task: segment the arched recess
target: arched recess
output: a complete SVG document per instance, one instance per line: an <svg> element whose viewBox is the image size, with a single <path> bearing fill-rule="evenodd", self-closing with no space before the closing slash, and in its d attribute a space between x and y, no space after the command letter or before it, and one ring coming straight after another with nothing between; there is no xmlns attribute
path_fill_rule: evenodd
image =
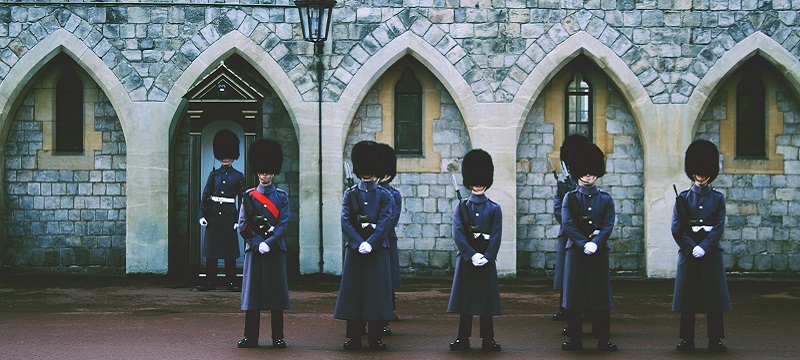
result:
<svg viewBox="0 0 800 360"><path fill-rule="evenodd" d="M339 120L342 131L341 139L343 145L348 130L359 105L372 87L387 69L405 55L411 55L433 73L451 95L464 117L468 129L473 129L475 120L466 115L477 104L477 100L467 82L450 61L423 39L409 31L397 37L373 55L366 63L362 65L344 90L335 109L341 112L335 118Z"/></svg>
<svg viewBox="0 0 800 360"><path fill-rule="evenodd" d="M708 71L695 88L688 101L688 118L692 129L691 136L695 133L698 125L703 114L717 92L731 74L753 56L760 55L773 65L778 72L783 75L793 91L795 96L800 98L800 63L796 57L777 42L763 33L756 32L743 40L726 52Z"/></svg>
<svg viewBox="0 0 800 360"><path fill-rule="evenodd" d="M183 97L186 93L197 81L215 68L220 62L235 52L255 67L269 84L286 107L292 120L295 130L299 135L299 128L296 114L297 110L303 108L303 100L294 83L270 54L247 37L238 31L233 31L221 37L221 38L202 52L183 72L170 91L165 102L170 109L166 112L174 114L170 128L170 139L174 134L176 122L180 120L180 115L183 111Z"/></svg>
<svg viewBox="0 0 800 360"><path fill-rule="evenodd" d="M525 108L517 127L517 136L518 138L533 103L554 76L573 59L582 53L597 64L614 83L630 106L640 132L640 137L644 143L647 139L642 136L643 122L648 121L646 114L651 114L655 111L653 102L646 90L639 80L629 67L614 51L586 32L581 31L560 44L543 58L522 84L512 103L516 106Z"/></svg>
<svg viewBox="0 0 800 360"><path fill-rule="evenodd" d="M18 61L0 85L0 128L2 132L0 136L0 146L4 144L7 136L8 120L13 107L25 90L20 84L28 84L33 77L54 57L61 52L68 54L75 62L89 74L107 96L116 110L124 132L131 127L126 116L132 104L128 95L118 78L105 64L100 58L79 39L64 29L58 29L31 49Z"/></svg>

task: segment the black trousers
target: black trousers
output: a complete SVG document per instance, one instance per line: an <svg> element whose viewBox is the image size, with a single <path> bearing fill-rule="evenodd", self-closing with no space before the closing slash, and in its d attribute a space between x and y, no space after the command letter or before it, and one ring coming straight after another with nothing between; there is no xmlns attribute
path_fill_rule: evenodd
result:
<svg viewBox="0 0 800 360"><path fill-rule="evenodd" d="M384 326L388 326L388 321L382 320L374 320L370 321L358 320L346 320L346 337L348 338L360 340L363 330L364 324L366 321L368 338L370 343L375 343L381 340Z"/></svg>
<svg viewBox="0 0 800 360"><path fill-rule="evenodd" d="M707 320L707 335L709 339L719 339L724 338L724 334L723 317L721 312L711 312L706 314ZM679 337L685 340L693 340L695 336L695 323L696 313L690 312L682 312L680 322L680 332Z"/></svg>
<svg viewBox="0 0 800 360"><path fill-rule="evenodd" d="M260 321L260 310L246 310L245 326L244 337L251 339L259 339ZM271 325L272 339L284 339L284 314L283 310L271 310Z"/></svg>
<svg viewBox="0 0 800 360"><path fill-rule="evenodd" d="M473 316L468 314L461 314L460 317L458 333L458 338L464 340L471 338L473 320ZM494 338L493 319L492 315L480 315L480 332L479 334L481 338L489 340Z"/></svg>
<svg viewBox="0 0 800 360"><path fill-rule="evenodd" d="M216 258L206 258L206 282L209 284L214 285L217 279L218 259ZM226 283L234 283L237 277L236 270L236 258L225 258L224 261Z"/></svg>
<svg viewBox="0 0 800 360"><path fill-rule="evenodd" d="M610 337L610 311L574 311L568 310L565 311L571 339L581 340L582 334L582 325L584 316L588 316L591 320L592 324L592 333L595 338L602 341L607 341Z"/></svg>

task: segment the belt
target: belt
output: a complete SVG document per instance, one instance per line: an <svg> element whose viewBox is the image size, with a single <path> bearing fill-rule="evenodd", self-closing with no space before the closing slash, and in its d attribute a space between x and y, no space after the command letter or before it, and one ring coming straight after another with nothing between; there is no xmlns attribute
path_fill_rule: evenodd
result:
<svg viewBox="0 0 800 360"><path fill-rule="evenodd" d="M484 240L489 240L490 238L490 234L481 233L479 232L475 232L477 233L473 233L474 238L476 238L476 239L481 236L482 236L486 239Z"/></svg>
<svg viewBox="0 0 800 360"><path fill-rule="evenodd" d="M696 233L700 231L701 230L705 230L703 231L710 232L713 228L713 226L705 225L707 226L693 226L691 227L692 231Z"/></svg>
<svg viewBox="0 0 800 360"><path fill-rule="evenodd" d="M213 202L217 202L221 204L224 203L235 203L235 198L227 198L223 197L211 196L210 198Z"/></svg>

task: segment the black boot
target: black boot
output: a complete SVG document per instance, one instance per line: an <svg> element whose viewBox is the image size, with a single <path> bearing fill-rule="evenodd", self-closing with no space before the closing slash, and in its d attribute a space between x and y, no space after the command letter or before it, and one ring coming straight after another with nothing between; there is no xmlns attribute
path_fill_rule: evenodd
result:
<svg viewBox="0 0 800 360"><path fill-rule="evenodd" d="M470 348L470 343L468 338L464 340L463 341L459 337L452 342L450 344L450 350L459 351L465 350L469 350Z"/></svg>
<svg viewBox="0 0 800 360"><path fill-rule="evenodd" d="M487 351L499 351L502 349L501 348L500 344L496 342L493 338L488 338L490 339L483 339L482 344L482 350Z"/></svg>
<svg viewBox="0 0 800 360"><path fill-rule="evenodd" d="M695 343L693 339L688 340L684 339L676 346L676 351L691 351L695 349Z"/></svg>
<svg viewBox="0 0 800 360"><path fill-rule="evenodd" d="M722 343L720 339L709 339L708 348L709 351L718 352L725 352L727 351L727 347Z"/></svg>
<svg viewBox="0 0 800 360"><path fill-rule="evenodd" d="M567 351L572 351L581 350L583 349L582 345L582 341L579 339L571 339L566 342L562 343L562 350Z"/></svg>

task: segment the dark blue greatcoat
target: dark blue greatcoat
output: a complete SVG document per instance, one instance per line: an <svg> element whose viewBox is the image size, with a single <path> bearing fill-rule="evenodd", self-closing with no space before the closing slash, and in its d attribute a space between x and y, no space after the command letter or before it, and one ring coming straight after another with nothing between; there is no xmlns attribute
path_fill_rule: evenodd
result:
<svg viewBox="0 0 800 360"><path fill-rule="evenodd" d="M284 191L271 184L267 186L259 184L255 191L262 192L280 211L271 236L265 238L265 230L256 229L252 219L246 215L244 206L240 206L239 219L239 228L245 241L245 258L243 274L241 310L288 310L290 306L286 268L286 246L284 242L284 235L287 229L290 212L288 194ZM251 195L247 194L253 205L255 214L265 216L269 210ZM266 242L270 249L268 253L262 254L257 250L261 242ZM251 234L244 231L248 226L254 230Z"/></svg>
<svg viewBox="0 0 800 360"><path fill-rule="evenodd" d="M610 311L613 307L613 303L609 271L609 249L607 242L612 232L615 222L615 212L614 201L610 194L599 190L596 186L590 187L579 186L573 193L582 212L588 216L599 230L599 234L591 239L599 247L593 255L585 255L584 250L585 244L590 241L588 237L579 231L574 222L574 218L581 215L572 213L569 207L569 194L565 195L562 204L562 229L567 238L567 252L565 260L563 299L562 306L568 310L577 311Z"/></svg>
<svg viewBox="0 0 800 360"><path fill-rule="evenodd" d="M348 320L392 320L394 316L392 301L392 285L388 235L392 225L394 202L392 195L374 182L361 182L345 191L342 205L341 222L343 235L345 242L345 250L340 287L333 318ZM363 206L364 212L370 223L375 224L374 233L364 240L355 228L361 224L353 222L353 215L358 213L360 209L351 207L350 197L355 197ZM357 250L363 241L367 241L372 247L372 252L363 255Z"/></svg>
<svg viewBox="0 0 800 360"><path fill-rule="evenodd" d="M237 221L238 211L235 202L215 202L211 200L212 196L224 198L239 198L240 203L244 188L244 175L232 166L221 166L210 173L201 197L199 216L206 218L208 224L205 228L204 242L201 251L201 256L207 258L238 258L240 253L238 236L234 227Z"/></svg>
<svg viewBox="0 0 800 360"><path fill-rule="evenodd" d="M678 262L672 310L676 312L719 312L730 311L732 307L730 301L720 241L723 235L726 215L726 208L724 195L708 186L700 187L694 185L689 189L683 191L678 195L687 200L689 211L689 219L712 227L710 231L701 230L697 233L682 231L677 212L677 207L674 208L671 229L674 239L679 247ZM705 251L705 255L699 258L694 258L691 251L697 244Z"/></svg>
<svg viewBox="0 0 800 360"><path fill-rule="evenodd" d="M485 265L478 267L473 265L471 258L477 251L471 247L467 241L465 230L467 225L463 223L459 214L458 205L454 213L453 224L453 234L457 252L454 277L447 312L474 315L501 315L499 283L496 264L497 254L499 250L502 238L502 214L501 207L484 195L477 195L471 194L466 203L470 219L473 225L477 225L482 233L490 235L488 247L484 255L489 262Z"/></svg>
<svg viewBox="0 0 800 360"><path fill-rule="evenodd" d="M397 289L402 288L399 259L399 251L397 246L398 240L396 229L402 210L402 196L400 192L389 184L385 184L380 186L382 186L392 194L394 202L394 207L391 225L391 229L388 236L390 248L389 247L392 276L392 289Z"/></svg>
<svg viewBox="0 0 800 360"><path fill-rule="evenodd" d="M564 233L563 228L559 226L559 231L557 236L556 259L554 271L554 278L553 289L557 289L559 290L563 288L564 278L564 266L565 262L567 237ZM554 197L553 215L560 226L562 223L562 207L563 195L559 197L559 193L557 190ZM569 175L565 180L572 183L572 188L577 188L577 181L572 179Z"/></svg>

